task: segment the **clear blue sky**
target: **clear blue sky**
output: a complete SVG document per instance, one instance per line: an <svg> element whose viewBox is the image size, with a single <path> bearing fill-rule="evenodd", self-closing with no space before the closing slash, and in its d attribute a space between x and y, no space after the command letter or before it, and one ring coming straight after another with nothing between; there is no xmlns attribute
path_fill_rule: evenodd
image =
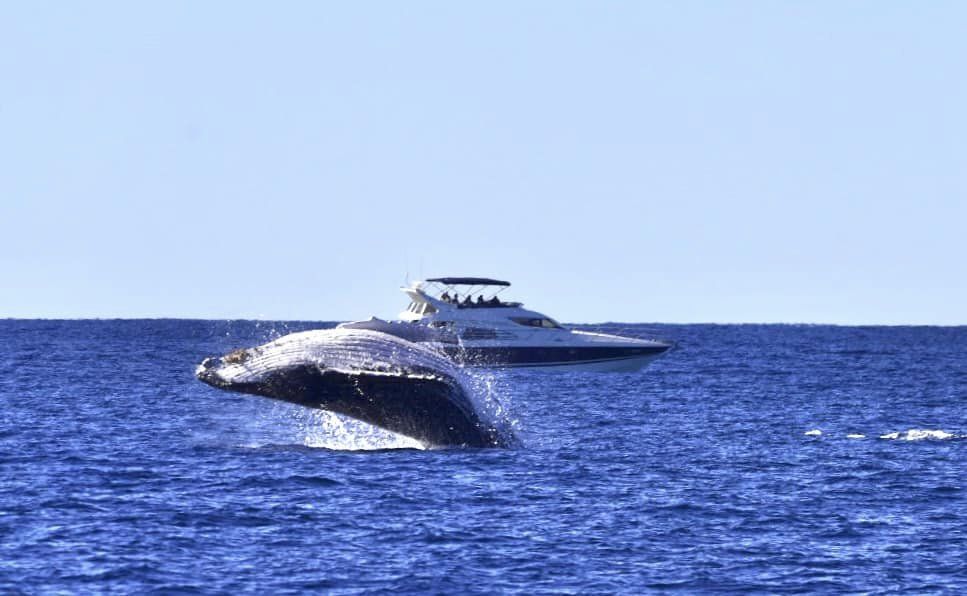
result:
<svg viewBox="0 0 967 596"><path fill-rule="evenodd" d="M191 317L332 320L395 315L406 302L397 289L407 275L483 275L510 279L515 297L564 321L967 323L967 4L960 2L440 2L156 2L8 2L0 11L0 317Z"/></svg>

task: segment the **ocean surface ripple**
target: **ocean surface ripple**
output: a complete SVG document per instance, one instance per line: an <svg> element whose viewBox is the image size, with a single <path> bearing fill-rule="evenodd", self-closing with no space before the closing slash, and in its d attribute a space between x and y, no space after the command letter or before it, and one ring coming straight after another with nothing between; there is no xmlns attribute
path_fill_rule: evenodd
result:
<svg viewBox="0 0 967 596"><path fill-rule="evenodd" d="M612 325L602 329L643 337L662 336L679 342L677 349L638 374L516 372L477 374L473 383L499 400L522 440L521 448L489 450L422 450L413 441L327 414L255 397L217 391L193 379L193 370L202 358L325 324L206 321L5 321L0 326L0 591L252 593L328 590L343 592L523 593L859 591L964 592L967 579L967 328L734 325Z"/></svg>

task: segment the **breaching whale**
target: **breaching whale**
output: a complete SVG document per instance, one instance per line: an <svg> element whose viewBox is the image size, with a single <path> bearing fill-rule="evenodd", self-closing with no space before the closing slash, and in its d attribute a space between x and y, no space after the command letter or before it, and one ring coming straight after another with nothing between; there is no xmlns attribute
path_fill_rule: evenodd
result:
<svg viewBox="0 0 967 596"><path fill-rule="evenodd" d="M352 329L329 329L294 333L257 347L237 350L221 357L206 358L196 369L197 378L213 387L268 397L344 415L415 439L428 446L498 447L511 445L515 441L513 433L475 397L462 370L448 358L426 347L381 332Z"/></svg>

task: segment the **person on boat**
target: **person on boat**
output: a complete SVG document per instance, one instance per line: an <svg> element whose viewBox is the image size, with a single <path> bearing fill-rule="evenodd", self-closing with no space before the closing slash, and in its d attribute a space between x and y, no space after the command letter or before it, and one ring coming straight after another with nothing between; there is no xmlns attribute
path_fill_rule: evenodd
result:
<svg viewBox="0 0 967 596"><path fill-rule="evenodd" d="M478 296L476 300L476 306L484 306L485 302L482 294Z"/></svg>
<svg viewBox="0 0 967 596"><path fill-rule="evenodd" d="M445 291L441 296L441 301L449 303L451 299L448 292Z"/></svg>
<svg viewBox="0 0 967 596"><path fill-rule="evenodd" d="M500 306L501 302L497 296L493 296L487 303L490 306Z"/></svg>
<svg viewBox="0 0 967 596"><path fill-rule="evenodd" d="M469 307L473 305L472 300L470 295L468 294L465 298L461 304L462 306Z"/></svg>

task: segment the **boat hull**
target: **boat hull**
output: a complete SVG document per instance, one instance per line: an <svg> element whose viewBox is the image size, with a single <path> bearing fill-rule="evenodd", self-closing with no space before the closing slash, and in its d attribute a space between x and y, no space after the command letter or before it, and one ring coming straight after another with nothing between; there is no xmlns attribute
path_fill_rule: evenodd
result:
<svg viewBox="0 0 967 596"><path fill-rule="evenodd" d="M495 368L509 368L535 370L563 370L597 372L632 372L640 370L653 360L667 351L669 346L657 345L655 346L613 347L523 347L443 346L438 348L456 362L466 367Z"/></svg>

